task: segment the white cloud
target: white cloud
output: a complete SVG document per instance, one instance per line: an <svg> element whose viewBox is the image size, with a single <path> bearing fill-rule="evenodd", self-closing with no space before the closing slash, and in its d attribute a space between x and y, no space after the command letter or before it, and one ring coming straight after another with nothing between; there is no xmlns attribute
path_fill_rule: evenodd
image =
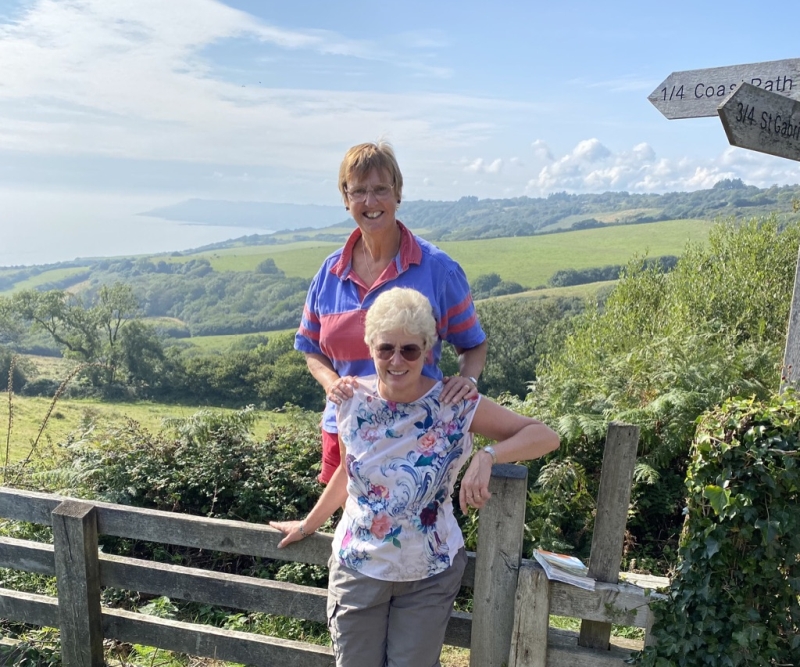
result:
<svg viewBox="0 0 800 667"><path fill-rule="evenodd" d="M648 143L639 143L629 150L613 153L595 137L578 143L573 150L542 168L536 176L528 181L525 192L535 196L542 196L556 191L585 192L600 192L608 190L638 192L659 192L693 190L709 188L721 179L740 178L749 184L765 187L778 183L797 182L800 178L800 167L795 162L729 147L718 158L702 159L685 157L678 159L658 158L653 148Z"/></svg>
<svg viewBox="0 0 800 667"><path fill-rule="evenodd" d="M504 113L530 108L529 104L445 94L273 88L223 79L207 55L207 48L235 39L254 40L289 53L303 50L312 54L339 55L434 76L446 73L399 51L322 30L290 30L266 24L255 17L212 0L143 0L127 3L98 0L36 0L12 22L0 23L0 63L4 64L0 92L0 148L41 154L96 155L142 160L168 160L322 170L338 164L342 146L376 136L391 128L394 139L408 151L475 146L490 137ZM260 67L278 67L280 63L259 62ZM433 48L435 35L422 42Z"/></svg>
<svg viewBox="0 0 800 667"><path fill-rule="evenodd" d="M544 161L551 162L555 159L547 143L540 139L536 139L531 145L537 158Z"/></svg>
<svg viewBox="0 0 800 667"><path fill-rule="evenodd" d="M478 158L471 161L466 159L462 159L461 163L466 165L462 168L467 172L474 173L483 173L496 174L501 172L503 165L503 158L497 158L488 164L483 158Z"/></svg>

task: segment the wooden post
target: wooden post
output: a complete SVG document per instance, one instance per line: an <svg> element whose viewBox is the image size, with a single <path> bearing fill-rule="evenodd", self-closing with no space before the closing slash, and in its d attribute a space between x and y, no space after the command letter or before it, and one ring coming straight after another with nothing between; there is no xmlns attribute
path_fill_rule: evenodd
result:
<svg viewBox="0 0 800 667"><path fill-rule="evenodd" d="M795 387L800 380L800 249L799 251L789 320L781 378L780 393L793 383Z"/></svg>
<svg viewBox="0 0 800 667"><path fill-rule="evenodd" d="M547 648L549 624L550 592L550 584L543 570L530 564L520 568L515 604L515 620L508 663L509 667L547 667Z"/></svg>
<svg viewBox="0 0 800 667"><path fill-rule="evenodd" d="M609 426L604 453L589 565L589 575L602 582L617 583L622 556L623 544L629 506L632 480L636 458L639 435L639 427L612 422ZM582 620L579 646L608 650L612 624Z"/></svg>
<svg viewBox="0 0 800 667"><path fill-rule="evenodd" d="M97 527L94 507L89 503L67 500L57 506L52 513L52 523L54 538L55 571L57 579L59 621L61 640L62 659L65 667L100 667L104 666L100 598Z"/></svg>
<svg viewBox="0 0 800 667"><path fill-rule="evenodd" d="M521 560L527 486L527 468L522 465L493 465L490 487L492 497L480 512L476 561L473 615L470 655L470 667L501 667L508 664L509 653L514 623L514 605L519 567Z"/></svg>

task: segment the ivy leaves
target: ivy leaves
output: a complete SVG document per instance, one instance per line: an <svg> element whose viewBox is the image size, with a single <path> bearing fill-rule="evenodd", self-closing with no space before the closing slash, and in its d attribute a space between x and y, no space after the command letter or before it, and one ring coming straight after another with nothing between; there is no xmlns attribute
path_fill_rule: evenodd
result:
<svg viewBox="0 0 800 667"><path fill-rule="evenodd" d="M795 663L800 647L800 471L795 461L800 447L800 403L791 391L763 402L751 399L731 401L701 418L691 455L692 459L687 475L688 500L680 550L681 563L667 601L655 604L657 646L646 648L637 663L649 667L665 665L692 667L701 665L760 666Z"/></svg>

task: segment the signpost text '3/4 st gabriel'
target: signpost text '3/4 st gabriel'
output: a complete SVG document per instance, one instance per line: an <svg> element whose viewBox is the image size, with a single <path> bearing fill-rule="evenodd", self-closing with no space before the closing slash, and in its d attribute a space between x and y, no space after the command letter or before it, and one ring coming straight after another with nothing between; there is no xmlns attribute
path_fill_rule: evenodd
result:
<svg viewBox="0 0 800 667"><path fill-rule="evenodd" d="M668 119L675 119L717 116L717 107L743 83L784 96L800 100L800 58L788 59L740 65L674 72L651 93L648 98L659 111Z"/></svg>
<svg viewBox="0 0 800 667"><path fill-rule="evenodd" d="M800 102L743 82L719 107L718 112L729 141L731 145L777 156L800 161Z"/></svg>

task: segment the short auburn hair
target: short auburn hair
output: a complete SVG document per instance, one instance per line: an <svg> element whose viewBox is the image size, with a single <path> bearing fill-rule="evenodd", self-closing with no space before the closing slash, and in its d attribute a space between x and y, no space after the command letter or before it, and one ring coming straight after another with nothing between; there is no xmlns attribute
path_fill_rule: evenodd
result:
<svg viewBox="0 0 800 667"><path fill-rule="evenodd" d="M382 139L377 142L363 143L350 148L345 155L339 169L339 188L346 206L348 204L347 193L347 181L354 178L362 179L366 177L368 173L374 170L386 172L391 180L395 195L398 202L402 199L403 178L392 147L390 143Z"/></svg>

